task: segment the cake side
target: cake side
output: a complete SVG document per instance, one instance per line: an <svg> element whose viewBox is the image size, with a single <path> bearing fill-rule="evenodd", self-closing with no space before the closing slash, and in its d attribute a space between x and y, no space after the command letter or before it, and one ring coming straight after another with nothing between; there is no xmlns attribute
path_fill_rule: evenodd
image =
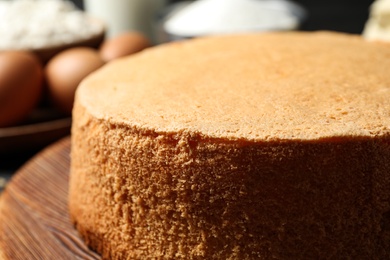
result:
<svg viewBox="0 0 390 260"><path fill-rule="evenodd" d="M72 160L70 184L70 214L78 229L89 245L100 252L105 259L272 259L309 259L354 257L369 259L385 259L390 257L390 175L390 137L377 138L357 137L336 138L323 141L235 142L224 139L213 139L203 135L185 132L170 134L159 134L152 130L141 129L96 118L76 101L72 134Z"/></svg>

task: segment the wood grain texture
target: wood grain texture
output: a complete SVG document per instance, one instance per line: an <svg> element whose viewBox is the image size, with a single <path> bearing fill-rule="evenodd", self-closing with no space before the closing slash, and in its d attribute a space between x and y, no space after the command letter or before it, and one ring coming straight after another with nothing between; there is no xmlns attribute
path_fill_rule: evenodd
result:
<svg viewBox="0 0 390 260"><path fill-rule="evenodd" d="M23 166L14 176L1 196L0 201L0 259L81 259L100 259L99 255L87 248L70 221L68 213L67 200L68 190L70 139L66 138L44 150Z"/></svg>

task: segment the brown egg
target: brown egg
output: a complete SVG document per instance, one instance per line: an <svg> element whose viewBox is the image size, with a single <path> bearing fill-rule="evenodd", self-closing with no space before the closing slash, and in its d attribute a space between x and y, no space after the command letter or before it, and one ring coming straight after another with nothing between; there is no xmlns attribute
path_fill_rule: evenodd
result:
<svg viewBox="0 0 390 260"><path fill-rule="evenodd" d="M100 54L103 60L107 62L117 58L133 54L151 46L150 41L142 34L138 32L125 32L104 41L100 48Z"/></svg>
<svg viewBox="0 0 390 260"><path fill-rule="evenodd" d="M22 121L35 107L38 104L42 94L43 86L43 71L41 63L35 55L31 53L23 51L5 51L0 53L0 127L5 127L12 126Z"/></svg>
<svg viewBox="0 0 390 260"><path fill-rule="evenodd" d="M67 115L71 115L71 113L73 106L75 92L80 82L89 74L104 65L104 62L98 54L97 50L86 47L76 47L64 51L56 55L48 62L45 68L45 73L49 94L49 98L58 109Z"/></svg>

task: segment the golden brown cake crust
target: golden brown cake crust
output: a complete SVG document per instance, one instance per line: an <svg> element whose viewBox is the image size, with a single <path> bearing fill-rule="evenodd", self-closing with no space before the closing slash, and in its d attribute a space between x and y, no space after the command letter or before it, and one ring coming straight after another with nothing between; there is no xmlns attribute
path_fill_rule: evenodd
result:
<svg viewBox="0 0 390 260"><path fill-rule="evenodd" d="M389 106L386 101L390 92L390 76L385 70L390 67L390 50L362 41L359 37L330 33L285 33L220 37L166 45L112 63L84 81L77 92L72 130L72 156L69 205L71 217L88 244L108 259L387 259L390 255L390 165Z"/></svg>
<svg viewBox="0 0 390 260"><path fill-rule="evenodd" d="M344 35L327 32L309 33L257 34L219 37L174 43L150 49L134 56L116 61L86 80L80 87L79 101L96 117L118 123L124 123L154 130L160 132L194 131L217 138L257 140L288 139L314 139L337 136L354 135L374 136L389 133L390 113L388 103L390 96L389 84L390 50L387 46L366 42L358 36Z"/></svg>

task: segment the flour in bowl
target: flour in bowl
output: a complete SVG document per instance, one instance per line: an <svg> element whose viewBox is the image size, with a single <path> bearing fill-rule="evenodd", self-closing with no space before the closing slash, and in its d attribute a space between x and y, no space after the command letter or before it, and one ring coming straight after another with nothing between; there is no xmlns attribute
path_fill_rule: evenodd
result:
<svg viewBox="0 0 390 260"><path fill-rule="evenodd" d="M52 0L22 0L6 1L2 0L0 3L0 34L1 38L0 45L0 50L17 49L38 49L62 45L76 42L84 40L100 34L104 31L104 24L99 20L90 17L80 10L70 1Z"/></svg>

